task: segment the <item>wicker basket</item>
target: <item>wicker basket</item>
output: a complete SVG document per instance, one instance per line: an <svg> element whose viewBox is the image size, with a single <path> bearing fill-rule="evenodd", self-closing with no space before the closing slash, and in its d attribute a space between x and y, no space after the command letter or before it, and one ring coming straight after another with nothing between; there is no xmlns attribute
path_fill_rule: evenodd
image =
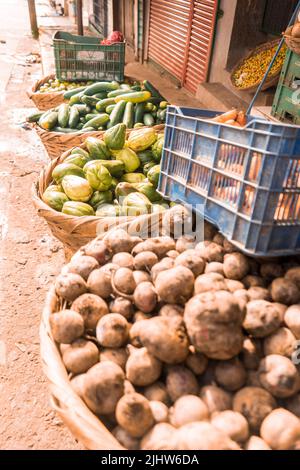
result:
<svg viewBox="0 0 300 470"><path fill-rule="evenodd" d="M45 77L35 83L31 90L28 90L27 93L28 97L33 101L35 105L39 110L44 111L56 107L64 102L64 95L65 91L60 91L48 93L41 93L37 90L45 83L49 81L49 79L54 79L56 75L52 74Z"/></svg>
<svg viewBox="0 0 300 470"><path fill-rule="evenodd" d="M294 26L292 26L288 28L284 34L285 41L288 48L297 54L300 55L300 38L293 37L291 34L293 27Z"/></svg>
<svg viewBox="0 0 300 470"><path fill-rule="evenodd" d="M234 81L234 76L236 72L246 60L255 55L261 52L271 48L278 45L281 39L277 39L263 44L254 49L246 56L239 61L232 71L230 77L232 86L237 90L250 93L255 93L260 83L260 82L252 86L245 88L241 88L237 87ZM261 91L264 91L277 84L281 73L281 68L274 74L268 76L263 86Z"/></svg>
<svg viewBox="0 0 300 470"><path fill-rule="evenodd" d="M32 193L33 201L39 215L45 219L49 226L54 237L60 240L64 246L66 259L68 259L81 247L96 237L100 233L106 232L112 228L129 220L137 219L134 217L104 217L88 216L78 217L64 214L53 209L41 200L41 196L52 181L52 174L53 170L58 164L62 163L67 156L70 155L72 148L53 160L41 172L38 181L32 186ZM162 130L164 125L156 126L156 130ZM85 148L84 144L80 147Z"/></svg>
<svg viewBox="0 0 300 470"><path fill-rule="evenodd" d="M63 304L56 294L52 286L47 296L45 307L44 307L40 329L41 357L44 372L50 382L51 404L54 409L68 427L76 439L84 445L88 450L120 450L124 449L97 417L88 408L83 401L74 391L71 386L69 378L64 365L62 361L59 349L52 336L49 320L51 314L61 309ZM130 234L134 235L135 233L137 218L134 222L128 221L122 224L121 228L125 229ZM176 210L179 218L178 220L181 224L189 214L182 206L177 206ZM163 222L164 214L156 215L154 219L160 234L163 234ZM153 216L149 215L144 215L139 217L141 225L148 225ZM97 239L106 239L104 234Z"/></svg>
<svg viewBox="0 0 300 470"><path fill-rule="evenodd" d="M35 123L33 125L43 144L50 159L54 159L61 155L68 150L73 147L79 146L83 144L87 137L92 136L97 138L101 138L105 131L96 131L81 133L66 133L53 132L44 130ZM158 125L153 127L156 130L160 130L164 129L164 125Z"/></svg>

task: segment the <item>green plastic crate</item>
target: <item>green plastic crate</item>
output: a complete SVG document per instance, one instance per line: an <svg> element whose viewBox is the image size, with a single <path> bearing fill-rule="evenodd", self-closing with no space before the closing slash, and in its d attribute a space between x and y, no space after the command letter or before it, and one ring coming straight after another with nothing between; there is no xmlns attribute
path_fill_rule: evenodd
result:
<svg viewBox="0 0 300 470"><path fill-rule="evenodd" d="M300 125L300 56L289 50L286 57L282 70L279 82L272 107L272 115L281 121L284 122Z"/></svg>
<svg viewBox="0 0 300 470"><path fill-rule="evenodd" d="M98 37L94 37L73 35L67 32L57 31L53 37L53 42L56 72L56 76L61 80L81 80L124 81L125 52L125 42L111 45L100 45L101 39Z"/></svg>

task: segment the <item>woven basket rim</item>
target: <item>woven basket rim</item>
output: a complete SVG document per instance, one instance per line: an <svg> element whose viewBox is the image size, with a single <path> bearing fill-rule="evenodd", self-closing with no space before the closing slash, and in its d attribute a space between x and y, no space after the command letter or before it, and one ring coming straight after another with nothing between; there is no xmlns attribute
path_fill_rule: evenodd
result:
<svg viewBox="0 0 300 470"><path fill-rule="evenodd" d="M256 91L260 83L260 81L256 84L246 88L240 88L235 85L233 78L235 73L241 66L246 60L260 52L268 49L274 46L279 44L280 38L264 43L258 46L253 49L247 54L242 58L237 63L232 70L230 76L230 80L232 85L236 90L249 92ZM268 76L264 85L262 91L276 84L281 72L280 68L276 73Z"/></svg>

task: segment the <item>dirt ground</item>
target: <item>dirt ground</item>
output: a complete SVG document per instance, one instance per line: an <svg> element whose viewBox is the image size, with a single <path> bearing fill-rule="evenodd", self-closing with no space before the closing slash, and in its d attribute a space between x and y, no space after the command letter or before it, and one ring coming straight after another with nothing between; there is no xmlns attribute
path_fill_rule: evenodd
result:
<svg viewBox="0 0 300 470"><path fill-rule="evenodd" d="M42 372L39 351L39 325L41 312L48 288L63 263L64 257L61 245L51 236L47 226L37 215L31 199L31 187L43 165L47 162L47 157L34 131L23 129L18 123L22 122L32 105L25 92L33 78L41 75L41 65L27 66L21 65L22 59L27 53L38 50L38 44L26 36L19 42L17 52L20 56L13 68L2 104L2 117L0 125L0 227L1 231L0 286L0 449L77 449L81 448L61 421L50 408L47 381Z"/></svg>

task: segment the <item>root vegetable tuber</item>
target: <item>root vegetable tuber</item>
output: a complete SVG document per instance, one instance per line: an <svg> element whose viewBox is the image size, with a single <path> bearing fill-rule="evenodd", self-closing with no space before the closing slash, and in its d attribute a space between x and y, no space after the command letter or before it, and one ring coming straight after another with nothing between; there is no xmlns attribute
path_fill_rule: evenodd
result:
<svg viewBox="0 0 300 470"><path fill-rule="evenodd" d="M149 402L143 395L136 393L127 394L122 397L117 404L116 411L116 418L119 425L123 428L133 437L142 437L154 425L154 420Z"/></svg>
<svg viewBox="0 0 300 470"><path fill-rule="evenodd" d="M133 271L133 275L135 282L137 286L142 283L145 282L151 282L151 275L145 271L143 271L135 270L137 271Z"/></svg>
<svg viewBox="0 0 300 470"><path fill-rule="evenodd" d="M300 305L298 304L299 305L294 305L288 308L285 313L284 317L284 321L285 323L294 335L299 341L300 337Z"/></svg>
<svg viewBox="0 0 300 470"><path fill-rule="evenodd" d="M133 294L134 291L136 287L136 282L135 282L132 270L127 268L120 268L113 274L112 279L112 283L113 289L118 295L122 296L122 294L127 295Z"/></svg>
<svg viewBox="0 0 300 470"><path fill-rule="evenodd" d="M120 348L116 349L104 348L100 353L100 362L110 361L116 364L122 368L125 372L125 368L128 357L128 353L126 349L124 348Z"/></svg>
<svg viewBox="0 0 300 470"><path fill-rule="evenodd" d="M151 385L147 387L143 390L143 393L148 400L151 401L158 401L163 403L168 406L170 403L170 398L167 391L166 387L164 383L158 381Z"/></svg>
<svg viewBox="0 0 300 470"><path fill-rule="evenodd" d="M211 424L224 433L234 441L241 443L245 442L249 436L249 428L248 423L244 416L240 413L229 410L220 412L220 413L212 417Z"/></svg>
<svg viewBox="0 0 300 470"><path fill-rule="evenodd" d="M151 272L151 277L153 282L155 281L158 275L162 272L173 268L174 266L174 260L170 258L163 258L163 259L152 267Z"/></svg>
<svg viewBox="0 0 300 470"><path fill-rule="evenodd" d="M71 302L81 295L87 291L87 286L84 280L80 275L71 273L61 274L56 278L55 285L55 289L57 294L65 300Z"/></svg>
<svg viewBox="0 0 300 470"><path fill-rule="evenodd" d="M252 338L246 338L243 344L243 348L241 354L242 361L245 368L249 370L257 370L259 366L261 358L262 358L262 349L261 344L259 341Z"/></svg>
<svg viewBox="0 0 300 470"><path fill-rule="evenodd" d="M216 273L208 273L210 274L205 274L201 275L196 278L194 287L195 293L195 295L202 294L208 292L215 292L220 290L224 290L224 291L228 290L227 287L224 277L220 274Z"/></svg>
<svg viewBox="0 0 300 470"><path fill-rule="evenodd" d="M109 307L111 313L118 313L128 320L129 320L133 317L134 311L133 306L131 301L122 297L116 297L115 299L110 302Z"/></svg>
<svg viewBox="0 0 300 470"><path fill-rule="evenodd" d="M139 439L132 437L126 430L119 426L118 426L113 429L112 433L115 438L120 442L120 444L128 450L138 450L139 448L140 443Z"/></svg>
<svg viewBox="0 0 300 470"><path fill-rule="evenodd" d="M112 259L112 262L120 267L127 268L133 270L134 266L134 259L132 255L130 253L126 252L121 252L115 254Z"/></svg>
<svg viewBox="0 0 300 470"><path fill-rule="evenodd" d="M82 339L78 339L71 344L64 352L62 358L65 365L68 371L74 374L81 374L87 371L99 361L99 351L97 347L93 342Z"/></svg>
<svg viewBox="0 0 300 470"><path fill-rule="evenodd" d="M268 416L276 406L276 401L269 392L261 388L255 387L245 387L236 393L233 399L233 410L240 413L245 416L249 424L251 430L255 433L259 431L261 424L267 415Z"/></svg>
<svg viewBox="0 0 300 470"><path fill-rule="evenodd" d="M247 443L245 447L245 450L254 451L262 451L271 450L271 449L267 443L264 440L257 436L251 436Z"/></svg>
<svg viewBox="0 0 300 470"><path fill-rule="evenodd" d="M236 358L229 361L225 361L218 363L215 369L215 376L218 383L221 386L226 390L232 392L242 388L246 381L247 376L246 371L241 362Z"/></svg>
<svg viewBox="0 0 300 470"><path fill-rule="evenodd" d="M137 286L134 292L133 299L135 306L141 311L145 313L151 313L155 308L157 304L157 295L153 285L151 282L143 282Z"/></svg>
<svg viewBox="0 0 300 470"><path fill-rule="evenodd" d="M189 249L191 250L187 250L178 256L175 260L175 267L178 266L183 266L191 270L195 277L199 276L200 275L204 272L206 264L205 260L201 257L198 251L194 249Z"/></svg>
<svg viewBox="0 0 300 470"><path fill-rule="evenodd" d="M276 331L280 326L281 321L280 316L276 307L273 303L263 300L253 300L248 303L246 309L246 316L244 321L243 326L248 333L249 334L257 338L262 338L267 336Z"/></svg>
<svg viewBox="0 0 300 470"><path fill-rule="evenodd" d="M199 386L196 378L194 374L190 370L183 366L172 366L167 369L166 384L168 394L173 402L174 402L184 395L197 395L199 392Z"/></svg>
<svg viewBox="0 0 300 470"><path fill-rule="evenodd" d="M86 282L91 272L99 267L99 263L98 262L94 257L90 256L84 256L84 255L71 260L69 264L67 266L69 274L70 273L79 274Z"/></svg>
<svg viewBox="0 0 300 470"><path fill-rule="evenodd" d="M248 295L250 301L257 300L262 300L271 301L271 298L269 290L265 288L256 286L257 287L252 287L247 291Z"/></svg>
<svg viewBox="0 0 300 470"><path fill-rule="evenodd" d="M204 259L207 262L218 262L223 263L224 257L224 248L221 246L213 242L205 241L198 244L197 244L195 249L199 252L200 257Z"/></svg>
<svg viewBox="0 0 300 470"><path fill-rule="evenodd" d="M115 229L107 234L105 238L105 242L113 254L124 252L130 253L134 247L136 243L135 238L129 235L126 230L120 229Z"/></svg>
<svg viewBox="0 0 300 470"><path fill-rule="evenodd" d="M279 328L276 332L264 339L264 352L265 356L268 356L274 354L285 356L291 358L294 351L297 346L297 341L295 337L291 331L287 328Z"/></svg>
<svg viewBox="0 0 300 470"><path fill-rule="evenodd" d="M96 295L88 293L86 293L77 298L72 304L72 310L78 312L82 317L84 321L85 328L88 330L94 330L100 318L108 313L108 308L106 303L103 299Z"/></svg>
<svg viewBox="0 0 300 470"><path fill-rule="evenodd" d="M208 422L196 422L194 423L190 423L181 427L177 432L176 438L177 442L177 449L184 450L240 450L238 444L233 441L224 433Z"/></svg>
<svg viewBox="0 0 300 470"><path fill-rule="evenodd" d="M194 395L185 395L176 400L173 407L170 410L170 422L174 427L179 428L184 425L190 423L200 421L204 421L209 420L209 412L207 407L203 400L198 397Z"/></svg>
<svg viewBox="0 0 300 470"><path fill-rule="evenodd" d="M224 272L225 276L229 279L238 280L242 280L249 272L250 268L247 257L241 253L235 252L237 253L226 254L224 260Z"/></svg>
<svg viewBox="0 0 300 470"><path fill-rule="evenodd" d="M172 450L175 448L176 444L175 438L176 434L176 429L168 423L159 423L154 426L141 440L141 447L140 445L141 450Z"/></svg>
<svg viewBox="0 0 300 470"><path fill-rule="evenodd" d="M288 411L282 408L275 409L265 419L262 424L260 433L265 442L274 450L292 450L300 438L300 422L297 417Z"/></svg>
<svg viewBox="0 0 300 470"><path fill-rule="evenodd" d="M292 280L283 278L276 278L272 283L270 288L273 301L284 304L290 306L288 305L298 304L300 301L300 289Z"/></svg>
<svg viewBox="0 0 300 470"><path fill-rule="evenodd" d="M224 390L216 386L212 385L208 385L203 387L202 386L200 393L200 397L204 402L209 410L209 414L212 415L217 412L226 411L224 410L232 409L232 398L230 394Z"/></svg>
<svg viewBox="0 0 300 470"><path fill-rule="evenodd" d="M108 247L104 241L96 239L86 245L83 249L83 253L87 256L90 256L95 258L98 262L101 267L103 265L111 259L111 252Z"/></svg>
<svg viewBox="0 0 300 470"><path fill-rule="evenodd" d="M126 376L129 381L134 385L144 387L153 384L160 377L162 369L162 363L146 350L148 349L144 348L136 349L132 347L130 349L130 355L127 361L126 366Z"/></svg>
<svg viewBox="0 0 300 470"><path fill-rule="evenodd" d="M185 365L196 375L202 375L205 371L207 367L208 363L208 359L202 354L195 351L195 348L191 345L189 354L185 362Z"/></svg>
<svg viewBox="0 0 300 470"><path fill-rule="evenodd" d="M206 266L204 273L206 274L215 273L222 275L223 279L224 278L224 274L223 263L217 262L210 262L212 263L207 263Z"/></svg>
<svg viewBox="0 0 300 470"><path fill-rule="evenodd" d="M134 261L134 269L136 270L140 270L149 272L153 266L157 263L158 263L158 258L156 254L150 251L146 251L148 252L143 252L135 256Z"/></svg>
<svg viewBox="0 0 300 470"><path fill-rule="evenodd" d="M187 250L192 249L194 249L196 244L195 238L192 236L187 235L185 236L180 236L176 242L176 250L178 253L182 253Z"/></svg>
<svg viewBox="0 0 300 470"><path fill-rule="evenodd" d="M167 423L169 420L169 410L167 406L163 403L159 401L151 401L149 402L153 417L155 422L158 423Z"/></svg>
<svg viewBox="0 0 300 470"><path fill-rule="evenodd" d="M164 237L160 237L149 239L143 242L136 245L132 251L132 255L135 256L143 252L149 251L155 253L158 258L162 258L167 255L168 251L175 250L175 241L171 238L166 236Z"/></svg>
<svg viewBox="0 0 300 470"><path fill-rule="evenodd" d="M155 287L157 291L158 295L161 299L163 301L170 304L177 304L184 305L187 300L191 297L193 293L194 283L194 277L192 272L188 268L181 266L176 266L178 267L161 272L157 277L155 281Z"/></svg>
<svg viewBox="0 0 300 470"><path fill-rule="evenodd" d="M108 271L104 271L100 268L93 271L90 273L87 283L88 289L91 293L96 295L104 299L109 298L113 291L111 281L111 275Z"/></svg>
<svg viewBox="0 0 300 470"><path fill-rule="evenodd" d="M297 369L290 359L283 356L273 354L266 357L261 361L258 372L259 372L259 379L263 387L267 390L274 396L280 398L286 398L295 395L299 389L299 375Z"/></svg>
<svg viewBox="0 0 300 470"><path fill-rule="evenodd" d="M111 348L119 348L126 344L128 339L129 331L129 325L126 319L120 314L112 313L113 314L108 314L101 318L98 323L96 329L96 333L97 339L101 345L101 346Z"/></svg>
<svg viewBox="0 0 300 470"><path fill-rule="evenodd" d="M50 316L49 321L53 338L56 342L61 343L69 344L83 335L84 331L84 321L82 317L76 311L70 310L63 310L59 312L54 313Z"/></svg>

